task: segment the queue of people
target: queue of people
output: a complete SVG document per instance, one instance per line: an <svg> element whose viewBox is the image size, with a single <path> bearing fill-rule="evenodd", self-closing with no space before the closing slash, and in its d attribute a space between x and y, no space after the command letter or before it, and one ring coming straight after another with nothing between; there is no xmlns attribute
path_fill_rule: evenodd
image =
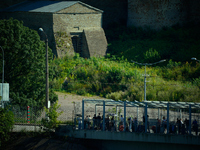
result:
<svg viewBox="0 0 200 150"><path fill-rule="evenodd" d="M145 132L145 118L143 115L143 123L141 124L138 123L138 119L136 117L134 118L129 117L124 123L124 120L123 115L120 116L119 121L120 122L116 121L114 116L110 116L108 114L105 118L105 130L110 131L124 131L124 127L125 127L125 131L132 132ZM174 123L170 123L169 126L169 133L174 134L180 134L184 135L185 134L189 134L189 121L186 117L184 121L182 121L182 119L177 118L177 121ZM97 117L95 113L92 119L89 114L84 120L84 129L101 130L103 130L103 116L100 115L100 112ZM153 125L151 127L151 131L152 129L153 133L166 133L167 131L167 120L163 115L163 117L161 121L158 117L157 120L157 122ZM196 119L192 122L191 126L193 133L194 131L197 136L198 134L198 124ZM151 133L150 132L150 126L149 117L147 114L147 132ZM81 129L81 125L82 121L79 117L78 119L78 129Z"/></svg>

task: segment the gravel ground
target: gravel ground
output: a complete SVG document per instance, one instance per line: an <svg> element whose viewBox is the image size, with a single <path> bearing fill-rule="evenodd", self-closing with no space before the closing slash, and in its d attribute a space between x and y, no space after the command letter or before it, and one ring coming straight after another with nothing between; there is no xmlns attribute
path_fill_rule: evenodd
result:
<svg viewBox="0 0 200 150"><path fill-rule="evenodd" d="M82 99L86 98L91 99L104 99L104 98L97 96L91 96L93 97L86 96L82 96L73 94L57 92L56 93L58 96L58 104L60 104L60 109L59 107L58 112L63 111L63 113L59 116L58 120L64 121L68 120L72 120L74 115L74 102L76 106L76 114L80 114L82 110Z"/></svg>

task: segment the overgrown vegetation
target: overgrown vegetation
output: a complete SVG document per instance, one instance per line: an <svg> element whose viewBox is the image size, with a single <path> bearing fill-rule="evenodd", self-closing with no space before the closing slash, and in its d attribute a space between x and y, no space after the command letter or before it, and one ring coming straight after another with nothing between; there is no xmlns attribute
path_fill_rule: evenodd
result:
<svg viewBox="0 0 200 150"><path fill-rule="evenodd" d="M80 57L77 53L74 58L56 59L54 61L54 65L58 66L59 71L60 73L57 77L58 79L51 82L51 86L57 90L64 90L68 92L75 93L82 95L92 94L93 95L98 95L109 98L117 100L138 100L142 101L144 98L143 96L144 92L143 87L144 89L144 67L140 67L133 63L129 62L123 58L117 58L114 56L110 57L109 55L105 58L95 58L85 59ZM199 93L199 86L200 64L187 63L183 64L174 62L170 60L170 61L165 63L161 68L161 66L147 67L146 69L149 76L147 79L147 99L150 100L177 101L198 101L200 96Z"/></svg>
<svg viewBox="0 0 200 150"><path fill-rule="evenodd" d="M0 148L2 144L2 143L8 141L10 137L9 134L9 133L13 127L14 123L14 116L12 112L12 110L11 112L8 108L2 109L4 108L0 108Z"/></svg>
<svg viewBox="0 0 200 150"><path fill-rule="evenodd" d="M148 28L139 28L133 27L129 28L125 27L115 27L106 31L106 35L109 43L109 54L104 58L94 58L86 59L80 58L77 53L73 58L67 56L63 59L55 59L53 63L57 68L58 70L56 78L50 83L51 87L57 90L65 91L83 95L93 94L117 100L143 100L144 89L144 67L133 63L130 61L132 60L143 63L151 63L159 61L163 59L167 59L166 63L158 64L154 66L147 67L147 73L149 76L147 79L147 100L180 101L199 101L200 95L199 96L200 67L199 63L190 60L193 56L200 58L199 48L200 50L200 36L199 38L200 30L198 27L192 27L188 26L184 27L179 27L178 25L171 28L163 28L163 30L159 31L152 30Z"/></svg>
<svg viewBox="0 0 200 150"><path fill-rule="evenodd" d="M42 125L46 128L48 132L51 132L57 128L59 124L62 124L60 123L62 122L57 120L59 116L60 115L64 112L60 111L62 112L58 112L57 109L61 106L57 104L59 103L57 102L55 102L48 110L45 106L44 108L46 113L46 117L48 118L42 118Z"/></svg>

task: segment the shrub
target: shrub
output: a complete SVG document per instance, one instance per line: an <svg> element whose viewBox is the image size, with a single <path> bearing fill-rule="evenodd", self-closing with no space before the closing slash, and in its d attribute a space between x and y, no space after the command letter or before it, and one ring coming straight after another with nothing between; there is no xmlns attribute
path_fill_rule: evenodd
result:
<svg viewBox="0 0 200 150"><path fill-rule="evenodd" d="M114 92L106 95L106 98L116 100L122 100L123 98L123 94L125 94L121 91L117 91L119 92Z"/></svg>
<svg viewBox="0 0 200 150"><path fill-rule="evenodd" d="M61 122L62 121L58 121L57 119L59 116L60 115L64 112L60 111L62 112L57 112L57 109L61 106L57 104L59 103L56 101L49 109L49 111L45 106L44 108L46 113L46 117L48 117L48 119L46 118L44 119L43 117L42 121L42 125L43 124L46 129L47 127L47 131L51 131L56 129Z"/></svg>
<svg viewBox="0 0 200 150"><path fill-rule="evenodd" d="M9 133L13 127L14 123L14 114L11 112L13 111L11 111L6 108L5 109L1 108L0 109L0 146L1 146L3 142L8 141L10 137L9 134Z"/></svg>

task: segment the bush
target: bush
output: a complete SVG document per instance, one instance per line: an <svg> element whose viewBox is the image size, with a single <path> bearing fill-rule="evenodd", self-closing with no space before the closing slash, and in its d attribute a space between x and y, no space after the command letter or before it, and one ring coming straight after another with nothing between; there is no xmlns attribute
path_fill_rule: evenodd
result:
<svg viewBox="0 0 200 150"><path fill-rule="evenodd" d="M56 129L61 122L62 121L58 121L57 118L64 112L57 112L57 109L61 106L57 104L59 103L56 101L49 109L49 111L46 107L44 108L46 113L46 117L48 117L48 120L47 118L43 119L42 120L42 124L43 124L46 129L47 127L47 131L51 131Z"/></svg>
<svg viewBox="0 0 200 150"><path fill-rule="evenodd" d="M6 108L5 109L1 108L0 109L0 146L1 146L3 142L8 141L10 137L9 134L9 133L13 127L14 123L14 114L11 112L13 111L11 111Z"/></svg>

